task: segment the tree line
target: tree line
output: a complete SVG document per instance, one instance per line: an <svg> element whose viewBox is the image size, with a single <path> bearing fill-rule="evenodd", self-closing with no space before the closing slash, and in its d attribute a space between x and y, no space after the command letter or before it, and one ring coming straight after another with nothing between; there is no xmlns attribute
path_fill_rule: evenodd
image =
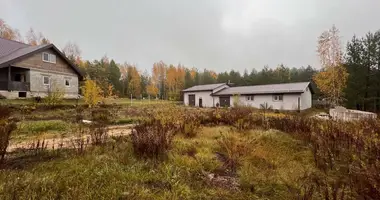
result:
<svg viewBox="0 0 380 200"><path fill-rule="evenodd" d="M151 70L140 71L133 63L117 63L106 56L97 60L82 60L80 47L69 41L62 50L68 58L78 66L88 79L94 80L101 90L104 96L115 95L121 97L146 98L157 98L171 100L181 100L181 90L197 85L229 82L236 86L312 81L318 94L313 97L324 99L333 105L344 105L348 107L363 110L377 111L380 107L380 31L369 33L362 37L354 36L347 44L344 52L341 47L341 43L338 29L334 26L330 29L323 32L317 40L318 54L321 61L321 69L317 69L311 66L301 67L291 67L281 64L274 68L265 65L261 70L252 69L242 72L234 70L219 73L206 69L200 70L194 67L190 67L179 64L170 64L160 61L153 63ZM32 28L23 36L4 21L0 19L0 37L18 41L33 45L37 45L50 43L49 39L39 32L35 32Z"/></svg>

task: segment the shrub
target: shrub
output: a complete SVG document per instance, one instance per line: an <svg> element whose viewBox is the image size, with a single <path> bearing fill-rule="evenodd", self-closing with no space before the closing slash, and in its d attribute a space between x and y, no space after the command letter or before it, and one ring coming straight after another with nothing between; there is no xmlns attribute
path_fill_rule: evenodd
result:
<svg viewBox="0 0 380 200"><path fill-rule="evenodd" d="M48 106L53 106L60 105L63 101L64 93L64 89L58 86L54 80L48 90L48 94L44 99L44 103Z"/></svg>
<svg viewBox="0 0 380 200"><path fill-rule="evenodd" d="M98 145L102 144L106 141L107 137L107 131L108 131L107 127L108 125L111 121L111 114L109 110L107 109L101 108L92 111L92 121L93 121L90 125L90 131L91 141L94 145Z"/></svg>
<svg viewBox="0 0 380 200"><path fill-rule="evenodd" d="M158 158L162 156L165 156L172 145L172 141L175 134L178 130L177 127L172 124L165 124L160 121L161 120L154 119L145 121L135 126L133 131L131 135L133 147L135 155L145 158Z"/></svg>
<svg viewBox="0 0 380 200"><path fill-rule="evenodd" d="M216 153L217 153L218 158L224 163L223 166L226 171L231 174L235 174L237 169L243 158L249 151L249 146L247 142L240 139L236 136L232 134L222 134L220 139L218 139L218 142L219 146Z"/></svg>
<svg viewBox="0 0 380 200"><path fill-rule="evenodd" d="M181 130L183 134L187 137L191 138L196 136L200 126L200 123L199 116L197 116L197 113L191 112L184 112L184 115L181 127L182 130Z"/></svg>
<svg viewBox="0 0 380 200"><path fill-rule="evenodd" d="M6 152L6 150L9 144L10 136L13 130L14 130L17 128L15 122L11 121L9 118L11 114L11 110L8 108L4 106L0 106L0 162L1 164L4 160Z"/></svg>
<svg viewBox="0 0 380 200"><path fill-rule="evenodd" d="M86 79L83 87L82 87L85 103L90 107L92 107L98 104L98 102L100 102L102 98L102 92L101 88L97 85L95 81L88 79Z"/></svg>

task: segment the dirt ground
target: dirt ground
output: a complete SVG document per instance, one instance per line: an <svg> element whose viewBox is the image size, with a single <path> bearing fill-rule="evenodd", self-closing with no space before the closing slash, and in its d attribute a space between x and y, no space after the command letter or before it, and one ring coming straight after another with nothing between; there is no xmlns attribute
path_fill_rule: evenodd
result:
<svg viewBox="0 0 380 200"><path fill-rule="evenodd" d="M90 144L91 137L90 134L86 134L82 136L72 136L56 138L45 139L35 140L30 140L14 142L11 141L7 149L7 152L11 152L15 151L19 149L33 149L38 147L47 149L66 148L75 148L81 144L87 145ZM118 125L116 126L110 126L106 129L108 129L108 137L113 137L124 136L130 134L132 129L133 125Z"/></svg>

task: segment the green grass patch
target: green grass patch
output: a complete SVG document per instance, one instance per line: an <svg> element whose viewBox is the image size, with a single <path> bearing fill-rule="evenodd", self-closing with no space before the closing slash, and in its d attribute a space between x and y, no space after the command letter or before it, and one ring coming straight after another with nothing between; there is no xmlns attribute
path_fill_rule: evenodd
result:
<svg viewBox="0 0 380 200"><path fill-rule="evenodd" d="M48 120L44 121L28 121L19 123L18 126L20 133L38 133L52 131L66 131L69 129L70 125L69 123L59 120Z"/></svg>
<svg viewBox="0 0 380 200"><path fill-rule="evenodd" d="M17 124L18 128L13 132L12 136L12 140L15 141L25 141L34 139L38 138L42 139L55 138L71 133L71 131L74 126L74 125L68 122L63 121L59 120L46 120L44 121L24 121L20 122Z"/></svg>

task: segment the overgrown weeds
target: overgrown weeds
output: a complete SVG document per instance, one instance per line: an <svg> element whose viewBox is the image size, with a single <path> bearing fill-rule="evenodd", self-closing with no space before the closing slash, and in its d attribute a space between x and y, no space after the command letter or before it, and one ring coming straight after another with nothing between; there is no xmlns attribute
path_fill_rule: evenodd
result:
<svg viewBox="0 0 380 200"><path fill-rule="evenodd" d="M7 147L8 147L10 138L12 131L16 129L17 127L14 121L13 122L11 118L10 120L11 111L9 108L2 106L0 106L0 163L3 163L4 161L5 156Z"/></svg>
<svg viewBox="0 0 380 200"><path fill-rule="evenodd" d="M248 154L250 150L249 142L243 140L239 138L235 135L231 133L227 133L229 134L222 134L220 139L218 141L219 146L217 150L216 154L219 160L223 162L223 167L226 173L230 175L234 175L244 156Z"/></svg>
<svg viewBox="0 0 380 200"><path fill-rule="evenodd" d="M188 113L186 112L184 112L183 120L181 126L181 130L185 137L192 138L196 136L198 131L199 131L200 125L201 127L199 116L192 112Z"/></svg>
<svg viewBox="0 0 380 200"><path fill-rule="evenodd" d="M100 108L92 111L92 121L90 125L90 132L91 140L92 144L96 145L100 145L106 142L108 134L107 135L108 130L107 126L110 124L111 120L111 114L109 110L104 108Z"/></svg>
<svg viewBox="0 0 380 200"><path fill-rule="evenodd" d="M178 127L171 123L164 123L161 121L156 119L144 121L134 127L131 135L132 139L132 143L135 155L144 158L160 158L165 157L168 151L171 147L173 138L175 134L178 130Z"/></svg>

